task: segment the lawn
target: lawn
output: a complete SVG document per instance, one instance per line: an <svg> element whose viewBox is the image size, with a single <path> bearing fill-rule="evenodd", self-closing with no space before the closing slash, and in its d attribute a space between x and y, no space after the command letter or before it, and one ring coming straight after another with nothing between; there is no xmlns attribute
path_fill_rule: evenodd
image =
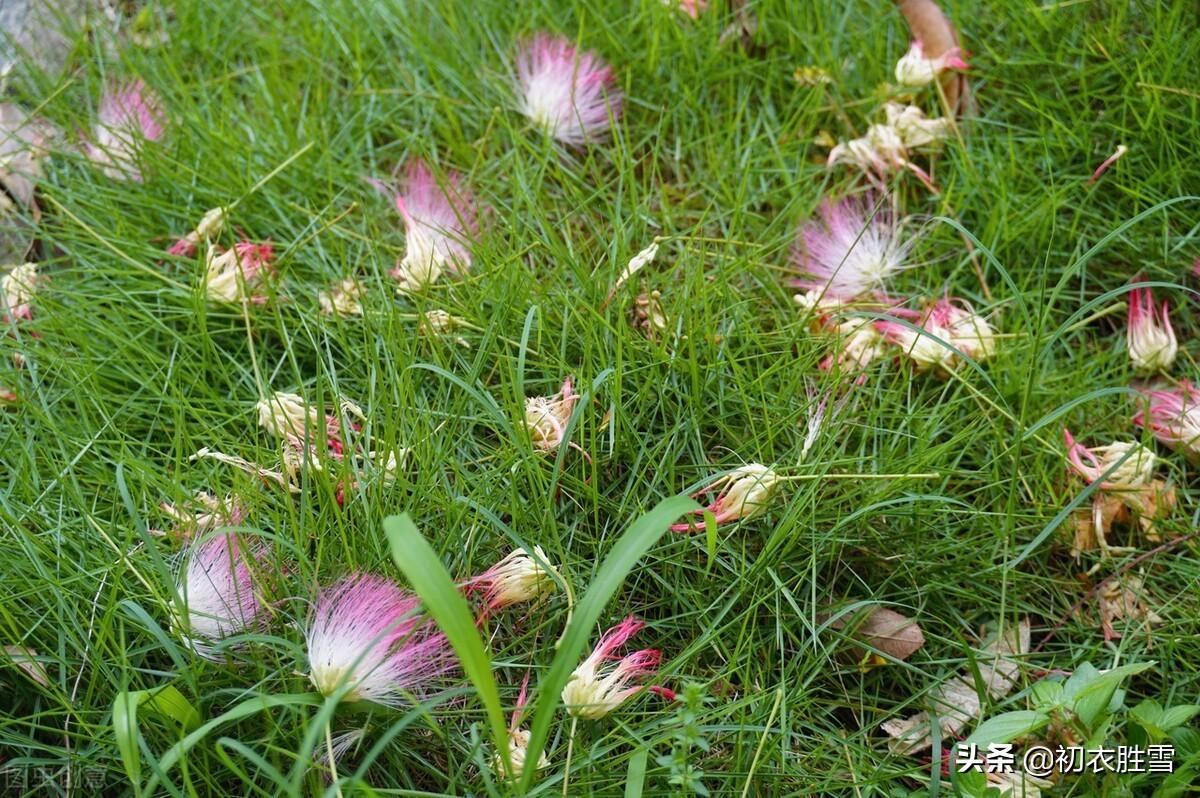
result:
<svg viewBox="0 0 1200 798"><path fill-rule="evenodd" d="M1193 3L955 1L945 5L961 32L974 102L938 150L913 156L937 190L903 167L872 184L853 164L825 165L832 144L862 135L896 97L940 116L937 91L897 87L893 69L910 44L904 19L890 2L714 2L694 19L659 2L273 3L178 0L140 10L117 3L117 36L104 23L70 33L76 43L62 75L17 68L7 79L7 97L61 129L39 181L36 227L37 280L29 319L8 312L0 348L0 552L0 777L40 795L920 795L953 794L949 738L906 755L881 726L935 705L939 687L965 673L981 704L959 736L1000 713L1037 710L1039 679L1130 665L1123 705L1188 706L1200 696L1200 495L1184 441L1173 449L1130 421L1146 400L1134 387L1198 377L1195 262L1200 254L1200 38ZM819 218L823 198L846 198L904 219L911 250L885 288L910 311L892 334L915 331L924 300L960 297L994 330L989 349L946 369L926 368L893 339L868 366L823 364L837 341L795 298L797 230ZM415 590L460 649L439 675L382 703L315 692L308 643L321 592L351 573L373 573ZM521 113L513 58L538 30L562 36L607 61L624 102L609 131L578 145L557 141ZM472 196L481 210L466 269L401 293L391 272L416 245L395 205L364 177L394 184L417 157L427 163L438 191ZM1088 446L1140 440L1176 500L1110 530L1108 551L1071 542L1106 491L1070 468L1062 428ZM193 551L233 522L260 616L227 640L198 641L178 585ZM602 718L574 717L559 704L560 684L603 634L630 614L646 622L625 648L662 652L645 689ZM137 181L94 155L101 95L139 78L157 98L162 137L136 146ZM1169 305L1179 355L1155 374L1135 373L1125 337L1129 287L1139 273ZM1043 795L1192 795L1200 734L1174 729L1176 792L1158 776L1062 776ZM485 611L487 589L447 590L533 545L554 574L535 601ZM749 462L768 465L777 483L741 483L763 500L671 533L688 495ZM497 708L508 723L529 678L522 728L546 729L546 767L511 785L495 760ZM209 243L232 254L238 240L270 245L274 275L219 302L205 278ZM333 428L289 474L270 420L275 392L296 394ZM857 626L877 607L919 623L924 645L902 653ZM1115 746L1156 738L1113 700L1113 721L1087 742ZM166 252L212 208L224 208L225 228L187 254ZM1011 684L989 692L985 670L1025 622ZM190 516L199 490L237 505L238 517L207 526ZM319 294L353 278L362 313L326 313ZM1010 739L1079 744L1059 715ZM571 380L563 418L527 417L527 397L553 397ZM1104 596L1119 586L1136 596L1103 628ZM658 241L656 257L622 281L631 259ZM850 314L870 325L892 318L874 305ZM1089 179L1120 144L1125 155Z"/></svg>

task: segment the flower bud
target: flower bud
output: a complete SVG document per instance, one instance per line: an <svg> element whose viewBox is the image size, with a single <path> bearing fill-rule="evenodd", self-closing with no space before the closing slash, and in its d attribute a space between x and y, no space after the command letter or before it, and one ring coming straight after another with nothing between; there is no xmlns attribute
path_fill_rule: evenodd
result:
<svg viewBox="0 0 1200 798"><path fill-rule="evenodd" d="M1178 349L1177 340L1169 318L1169 304L1164 300L1160 313L1156 313L1152 289L1135 289L1130 292L1127 333L1127 346L1131 362L1137 371L1146 373L1166 370L1174 363Z"/></svg>
<svg viewBox="0 0 1200 798"><path fill-rule="evenodd" d="M1090 449L1076 442L1069 431L1064 428L1064 437L1066 441L1068 462L1074 470L1089 483L1097 482L1113 465L1120 464L1099 487L1106 489L1142 487L1152 481L1158 460L1155 454L1140 443L1119 441Z"/></svg>
<svg viewBox="0 0 1200 798"><path fill-rule="evenodd" d="M914 40L906 54L896 63L895 74L897 82L904 86L919 87L929 85L944 71L948 69L966 70L969 65L962 59L960 49L955 47L935 58L927 58L920 40Z"/></svg>
<svg viewBox="0 0 1200 798"><path fill-rule="evenodd" d="M502 778L510 780L518 780L522 775L528 754L528 745L530 737L530 732L522 729L511 729L508 734L509 757L512 765L511 775L507 770L502 756L498 753L493 755L492 766L494 771ZM540 755L536 767L539 772L549 766L549 759L544 750Z"/></svg>

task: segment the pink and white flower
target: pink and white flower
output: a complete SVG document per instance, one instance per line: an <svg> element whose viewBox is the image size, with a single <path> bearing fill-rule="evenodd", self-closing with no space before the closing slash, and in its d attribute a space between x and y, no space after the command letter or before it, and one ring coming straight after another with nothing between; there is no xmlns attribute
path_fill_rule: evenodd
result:
<svg viewBox="0 0 1200 798"><path fill-rule="evenodd" d="M698 19L699 15L708 8L708 4L707 0L662 0L664 5L675 8L689 17L694 20Z"/></svg>
<svg viewBox="0 0 1200 798"><path fill-rule="evenodd" d="M960 70L968 70L968 64L962 57L960 48L955 46L936 58L927 58L920 40L913 40L908 51L896 64L895 75L897 82L904 86L919 87L929 85L943 72L949 69Z"/></svg>
<svg viewBox="0 0 1200 798"><path fill-rule="evenodd" d="M487 609L491 611L518 604L536 601L557 590L556 574L545 553L540 546L533 546L532 554L523 549L514 549L484 573L470 579L465 585L468 591L482 590Z"/></svg>
<svg viewBox="0 0 1200 798"><path fill-rule="evenodd" d="M510 771L499 751L494 754L492 760L492 770L503 778L515 780L520 778L529 757L528 747L531 736L530 732L520 727L521 716L526 703L529 677L528 672L524 679L511 720L508 735L509 760L512 766ZM539 772L549 766L549 758L543 749L536 763L536 768Z"/></svg>
<svg viewBox="0 0 1200 798"><path fill-rule="evenodd" d="M977 362L987 359L995 353L995 334L987 321L964 300L947 297L939 300L928 307L923 313L895 308L890 311L892 315L908 320L910 324L886 320L876 322L875 326L888 342L897 346L923 371L928 370L945 375L957 369L965 356Z"/></svg>
<svg viewBox="0 0 1200 798"><path fill-rule="evenodd" d="M1101 446L1089 448L1075 441L1069 430L1064 428L1064 438L1066 443L1068 464L1089 484L1099 481L1110 468L1117 467L1099 487L1106 490L1114 490L1144 487L1153 480L1158 459L1154 453L1138 442L1118 441Z"/></svg>
<svg viewBox="0 0 1200 798"><path fill-rule="evenodd" d="M178 590L182 604L179 615L185 630L184 640L199 654L207 658L215 657L215 642L256 626L265 608L257 591L252 565L261 560L265 551L260 542L248 540L235 533L223 533L197 540L185 551L185 564L180 575Z"/></svg>
<svg viewBox="0 0 1200 798"><path fill-rule="evenodd" d="M534 447L543 452L554 452L564 441L567 427L574 407L580 396L573 391L571 378L566 378L558 394L551 396L527 397L525 404L524 421Z"/></svg>
<svg viewBox="0 0 1200 798"><path fill-rule="evenodd" d="M207 491L198 491L192 499L180 505L164 502L159 507L174 523L174 527L169 534L174 537L185 540L210 532L219 527L240 525L248 515L248 509L233 497L228 495L223 501ZM169 533L152 530L152 534L164 535Z"/></svg>
<svg viewBox="0 0 1200 798"><path fill-rule="evenodd" d="M1152 288L1134 288L1130 293L1127 332L1127 346L1130 358L1135 370L1146 373L1166 370L1174 363L1178 349L1177 340L1170 321L1168 302L1164 300L1160 312L1156 311Z"/></svg>
<svg viewBox="0 0 1200 798"><path fill-rule="evenodd" d="M455 660L447 640L432 621L418 612L420 600L387 578L369 574L354 574L321 591L307 625L306 639L311 681L320 693L329 696L348 686L348 691L341 697L344 701L367 700L391 706L402 704L408 694L425 695L435 680L452 669Z"/></svg>
<svg viewBox="0 0 1200 798"><path fill-rule="evenodd" d="M258 244L248 241L241 241L226 251L215 245L210 246L207 256L204 283L206 293L210 300L228 303L250 302L256 304L264 304L267 300L266 295L256 292L274 272L273 257L273 248L270 243Z"/></svg>
<svg viewBox="0 0 1200 798"><path fill-rule="evenodd" d="M888 280L906 268L906 259L915 241L901 237L900 226L883 209L870 216L864 203L851 199L838 201L824 200L818 208L819 220L810 220L801 228L793 255L793 262L806 276L793 282L800 288L817 293L815 300L841 304L865 294L882 291Z"/></svg>
<svg viewBox="0 0 1200 798"><path fill-rule="evenodd" d="M562 700L569 714L578 718L593 720L604 718L645 688L638 680L655 674L661 660L661 653L654 649L639 650L619 657L616 652L647 624L633 616L629 617L602 635L591 655L580 664L571 675L561 694ZM615 667L607 667L611 661L617 661Z"/></svg>
<svg viewBox="0 0 1200 798"><path fill-rule="evenodd" d="M777 492L782 480L773 469L758 463L751 463L737 468L714 481L693 496L714 491L719 491L715 499L705 508L693 511L694 516L702 516L706 511L713 515L717 524L721 524L739 520L750 520L766 511ZM669 529L676 532L689 532L697 529L694 521L672 525Z"/></svg>
<svg viewBox="0 0 1200 798"><path fill-rule="evenodd" d="M92 135L93 140L84 143L84 153L107 177L118 180L130 179L140 182L143 178L137 164L141 149L145 142L159 140L164 132L164 117L160 109L160 101L140 79L124 85L110 88L102 97Z"/></svg>
<svg viewBox="0 0 1200 798"><path fill-rule="evenodd" d="M1137 426L1146 429L1158 440L1173 449L1181 452L1194 459L1200 459L1200 390L1187 380L1181 380L1177 385L1156 387L1142 390L1148 404L1133 417L1133 423Z"/></svg>
<svg viewBox="0 0 1200 798"><path fill-rule="evenodd" d="M40 280L35 263L30 262L13 267L0 278L0 296L5 304L0 310L0 317L5 325L17 320L33 320L33 303Z"/></svg>
<svg viewBox="0 0 1200 798"><path fill-rule="evenodd" d="M223 228L226 218L226 213L224 208L219 207L208 210L194 229L167 249L168 254L183 257L193 257L200 243L209 241L217 236Z"/></svg>
<svg viewBox="0 0 1200 798"><path fill-rule="evenodd" d="M579 50L565 38L545 33L539 33L523 43L516 64L522 113L552 136L565 144L580 145L601 137L620 114L622 98L616 87L612 70L595 52Z"/></svg>
<svg viewBox="0 0 1200 798"><path fill-rule="evenodd" d="M318 291L317 298L323 314L344 318L363 315L362 299L365 295L365 290L362 284L354 277L349 277L335 283L327 290Z"/></svg>
<svg viewBox="0 0 1200 798"><path fill-rule="evenodd" d="M409 161L398 191L394 191L381 181L369 179L373 186L392 199L405 224L406 253L391 272L401 293L415 292L435 283L445 271L456 275L469 267L472 257L469 245L478 232L478 209L473 194L462 186L458 174L450 171L442 185L437 181L426 163L417 157Z"/></svg>

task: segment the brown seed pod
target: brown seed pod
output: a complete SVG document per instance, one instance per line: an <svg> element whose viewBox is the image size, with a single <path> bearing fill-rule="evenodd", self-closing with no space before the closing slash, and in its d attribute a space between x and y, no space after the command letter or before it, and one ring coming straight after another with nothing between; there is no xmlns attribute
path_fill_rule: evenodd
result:
<svg viewBox="0 0 1200 798"><path fill-rule="evenodd" d="M925 55L930 58L937 58L953 48L960 46L957 34L953 25L934 0L894 0L907 22L913 37L921 42ZM959 116L968 110L971 103L967 79L964 73L947 71L941 78L941 86L951 109Z"/></svg>

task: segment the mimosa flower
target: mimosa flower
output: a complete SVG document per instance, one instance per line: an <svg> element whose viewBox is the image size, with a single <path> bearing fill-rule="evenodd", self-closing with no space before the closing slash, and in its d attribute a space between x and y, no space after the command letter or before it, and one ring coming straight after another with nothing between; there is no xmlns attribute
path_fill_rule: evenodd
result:
<svg viewBox="0 0 1200 798"><path fill-rule="evenodd" d="M160 139L164 131L164 120L157 97L145 87L143 81L137 80L125 85L108 89L101 100L91 140L84 143L84 153L108 178L141 181L142 177L137 165L143 143Z"/></svg>
<svg viewBox="0 0 1200 798"><path fill-rule="evenodd" d="M12 267L0 280L0 294L3 298L4 307L0 309L3 313L3 323L8 324L17 319L31 320L33 316L33 302L40 279L37 273L37 266L32 262Z"/></svg>
<svg viewBox="0 0 1200 798"><path fill-rule="evenodd" d="M165 502L160 505L160 509L176 523L170 535L186 540L211 531L221 526L236 526L242 523L248 513L246 507L230 496L222 500L205 491L198 491L192 499L180 506ZM163 535L168 533L154 530L152 534Z"/></svg>
<svg viewBox="0 0 1200 798"><path fill-rule="evenodd" d="M564 382L558 394L548 397L540 396L526 398L524 418L525 424L535 449L547 452L555 451L564 441L566 428L579 395L573 392L571 379L567 378Z"/></svg>
<svg viewBox="0 0 1200 798"><path fill-rule="evenodd" d="M1200 458L1200 390L1187 380L1182 380L1176 385L1142 390L1143 395L1148 401L1148 405L1134 416L1133 422L1136 426L1147 429L1158 440L1173 449L1182 452L1194 459Z"/></svg>
<svg viewBox="0 0 1200 798"><path fill-rule="evenodd" d="M1134 288L1130 293L1127 333L1127 346L1130 358L1135 370L1145 373L1166 370L1174 363L1178 349L1177 340L1170 321L1168 302L1164 300L1160 313L1156 311L1152 288Z"/></svg>
<svg viewBox="0 0 1200 798"><path fill-rule="evenodd" d="M446 272L457 274L468 268L472 258L469 245L478 232L478 209L473 195L461 185L458 174L450 171L441 185L423 160L416 158L409 160L398 191L394 191L380 181L372 179L367 182L392 199L405 224L406 253L390 274L398 283L397 290L402 294L418 291L434 283Z"/></svg>
<svg viewBox="0 0 1200 798"><path fill-rule="evenodd" d="M178 589L182 603L179 614L185 625L185 641L200 655L210 659L215 656L214 643L228 636L239 633L255 625L265 608L256 592L251 563L263 557L264 551L259 542L247 540L233 532L204 538L190 545L185 555L186 562L179 580Z"/></svg>
<svg viewBox="0 0 1200 798"><path fill-rule="evenodd" d="M975 312L965 300L943 298L932 304L922 313L893 309L892 314L908 319L917 329L899 322L879 321L875 325L887 341L898 346L915 363L919 370L930 370L944 375L958 368L964 355L977 362L991 357L995 352L995 334L986 320Z"/></svg>
<svg viewBox="0 0 1200 798"><path fill-rule="evenodd" d="M368 574L355 574L320 592L305 634L312 683L321 694L329 696L345 686L351 688L341 699L345 701L366 700L393 706L403 704L408 694L425 695L436 678L453 668L454 658L448 642L430 619L418 613L419 599L385 578Z"/></svg>
<svg viewBox="0 0 1200 798"><path fill-rule="evenodd" d="M765 512L777 492L781 479L771 468L757 463L751 463L740 467L714 481L693 496L719 491L714 501L705 508L693 511L694 516L702 516L706 512L712 513L717 524L741 520L749 520ZM688 532L697 529L693 522L671 525L670 530L677 532Z"/></svg>
<svg viewBox="0 0 1200 798"><path fill-rule="evenodd" d="M661 659L660 651L652 649L636 651L621 657L614 653L646 625L634 616L629 616L602 636L590 656L574 670L562 692L561 698L569 714L578 718L597 720L607 716L645 687L637 681L656 672ZM616 667L609 667L607 663L616 660Z"/></svg>
<svg viewBox="0 0 1200 798"><path fill-rule="evenodd" d="M858 296L883 289L888 280L906 268L906 259L914 242L901 236L900 227L882 210L869 217L867 208L855 200L845 199L838 202L824 200L818 210L820 220L809 220L799 231L799 240L793 254L793 262L806 276L793 283L806 290L818 292L813 301L844 302Z"/></svg>
<svg viewBox="0 0 1200 798"><path fill-rule="evenodd" d="M836 144L830 152L827 161L827 168L844 163L855 166L865 173L878 190L886 190L883 178L902 169L912 172L930 191L937 191L932 179L925 170L911 161L909 151L933 145L949 136L953 130L950 120L926 119L918 107L889 103L884 107L888 122L870 125L865 136Z"/></svg>
<svg viewBox="0 0 1200 798"><path fill-rule="evenodd" d="M908 51L896 64L895 75L897 82L904 86L919 87L929 85L943 72L948 69L963 70L968 69L968 65L962 57L960 48L956 47L952 48L936 58L927 58L920 40L913 40Z"/></svg>
<svg viewBox="0 0 1200 798"><path fill-rule="evenodd" d="M677 9L694 20L698 19L700 13L708 9L708 0L662 0L663 5Z"/></svg>
<svg viewBox="0 0 1200 798"><path fill-rule="evenodd" d="M466 339L456 334L457 329L466 325L465 320L440 309L431 309L422 314L417 331L419 335L430 337L436 336L451 340L459 346L470 348L470 344Z"/></svg>
<svg viewBox="0 0 1200 798"><path fill-rule="evenodd" d="M365 293L363 286L357 279L351 277L334 284L328 291L318 291L317 298L323 314L342 317L353 316L361 316L363 312L361 300Z"/></svg>
<svg viewBox="0 0 1200 798"><path fill-rule="evenodd" d="M509 758L513 767L510 773L503 758L498 751L493 755L492 762L493 771L505 779L515 780L521 777L529 755L528 748L531 733L520 728L521 715L526 701L529 676L527 672L512 716L508 735ZM549 759L543 749L535 766L539 772L549 766Z"/></svg>
<svg viewBox="0 0 1200 798"><path fill-rule="evenodd" d="M256 406L259 424L271 435L282 438L288 435L299 437L314 437L319 431L322 435L326 434L328 423L322 423L321 414L315 406L310 405L299 395L286 392L276 392L271 397L260 399Z"/></svg>
<svg viewBox="0 0 1200 798"><path fill-rule="evenodd" d="M832 371L835 365L843 369L860 370L885 354L884 337L867 319L848 318L835 323L835 332L838 339L836 351L822 360L819 366L823 371Z"/></svg>
<svg viewBox="0 0 1200 798"><path fill-rule="evenodd" d="M1153 480L1158 459L1155 454L1140 443L1119 441L1090 449L1075 441L1069 430L1064 428L1068 462L1077 473L1090 484L1098 481L1114 465L1121 463L1105 482L1100 483L1099 488L1106 490L1115 490L1144 487Z"/></svg>
<svg viewBox="0 0 1200 798"><path fill-rule="evenodd" d="M521 603L536 601L556 591L557 584L554 578L552 566L547 567L549 560L540 546L533 546L533 557L523 549L515 549L485 572L469 580L466 584L468 591L482 590L488 610L494 610Z"/></svg>
<svg viewBox="0 0 1200 798"><path fill-rule="evenodd" d="M622 97L616 88L611 68L593 51L580 51L566 39L545 33L540 33L524 42L516 61L522 113L552 136L565 144L580 145L601 137L620 114Z"/></svg>
<svg viewBox="0 0 1200 798"><path fill-rule="evenodd" d="M255 292L273 272L273 249L271 243L257 244L247 241L241 241L228 250L221 250L218 246L210 245L206 259L205 288L208 298L214 301L230 303L249 302L262 305L266 300L266 296Z"/></svg>
<svg viewBox="0 0 1200 798"><path fill-rule="evenodd" d="M207 211L195 229L182 238L176 241L168 250L168 254L185 257L192 257L195 253L199 244L213 239L222 231L226 218L225 208L218 207Z"/></svg>
<svg viewBox="0 0 1200 798"><path fill-rule="evenodd" d="M953 121L949 118L942 117L930 119L926 117L922 109L914 105L903 105L889 101L884 107L888 125L897 133L902 145L906 150L933 146L945 140L953 135Z"/></svg>

